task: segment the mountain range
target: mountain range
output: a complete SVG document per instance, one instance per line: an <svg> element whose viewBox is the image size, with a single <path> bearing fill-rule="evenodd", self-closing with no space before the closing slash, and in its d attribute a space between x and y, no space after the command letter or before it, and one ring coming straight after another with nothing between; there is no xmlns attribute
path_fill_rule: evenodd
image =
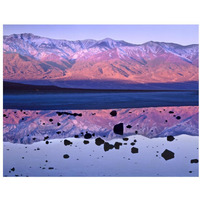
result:
<svg viewBox="0 0 200 200"><path fill-rule="evenodd" d="M115 40L108 38L99 41L90 39L73 41L51 39L34 35L30 33L25 33L21 34L14 34L3 37L3 68L4 80L14 82L45 85L56 85L61 87L84 88L107 88L111 89L128 88L134 89L137 88L143 88L143 85L155 88L163 87L165 88L169 87L173 88L173 85L181 84L181 89L193 89L198 87L198 68L199 48L197 44L183 46L178 44L152 41L139 45L129 43L122 40Z"/></svg>

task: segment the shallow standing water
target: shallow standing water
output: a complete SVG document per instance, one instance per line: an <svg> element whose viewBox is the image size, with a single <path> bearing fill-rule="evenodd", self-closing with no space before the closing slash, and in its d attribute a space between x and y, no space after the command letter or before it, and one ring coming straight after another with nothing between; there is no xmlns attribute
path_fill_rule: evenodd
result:
<svg viewBox="0 0 200 200"><path fill-rule="evenodd" d="M83 139L67 138L72 142L72 146L64 146L64 140L57 139L50 140L48 145L43 141L31 145L15 144L7 142L4 143L4 176L190 176L198 176L198 163L191 163L191 160L198 158L198 137L183 135L176 137L176 140L172 142L167 141L166 138L149 139L142 136L130 136L127 145L120 146L120 149L112 149L105 152L103 146L97 146L94 139L89 140L89 144L84 144ZM170 160L165 160L161 155L167 148L174 153L174 158ZM131 147L130 143L137 139L135 146L139 149L138 153L131 153ZM121 139L114 139L108 142L110 143L121 142L126 143ZM63 158L65 154L69 155L69 158ZM10 170L14 167L15 171Z"/></svg>
<svg viewBox="0 0 200 200"><path fill-rule="evenodd" d="M4 176L198 176L198 106L183 106L181 107L159 107L123 109L89 110L31 110L4 109ZM104 141L99 146L95 141L99 138ZM121 129L123 126L123 134L121 135ZM117 124L118 128L114 128Z"/></svg>

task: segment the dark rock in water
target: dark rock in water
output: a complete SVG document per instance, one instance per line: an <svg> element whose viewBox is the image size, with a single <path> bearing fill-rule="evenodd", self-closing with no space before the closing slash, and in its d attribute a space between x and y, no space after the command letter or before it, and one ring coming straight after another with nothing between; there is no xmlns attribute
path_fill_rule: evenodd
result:
<svg viewBox="0 0 200 200"><path fill-rule="evenodd" d="M118 123L120 124L116 124L113 129L114 133L116 134L123 135L123 123Z"/></svg>
<svg viewBox="0 0 200 200"><path fill-rule="evenodd" d="M50 167L47 169L51 170L55 168L54 167Z"/></svg>
<svg viewBox="0 0 200 200"><path fill-rule="evenodd" d="M173 141L175 138L174 137L170 135L171 136L167 136L167 141Z"/></svg>
<svg viewBox="0 0 200 200"><path fill-rule="evenodd" d="M6 117L6 114L3 114L3 117Z"/></svg>
<svg viewBox="0 0 200 200"><path fill-rule="evenodd" d="M95 133L93 133L92 135L94 138L95 134Z"/></svg>
<svg viewBox="0 0 200 200"><path fill-rule="evenodd" d="M58 134L59 134L62 132L60 131L55 132Z"/></svg>
<svg viewBox="0 0 200 200"><path fill-rule="evenodd" d="M15 170L14 166L12 169L11 167L11 171L15 171Z"/></svg>
<svg viewBox="0 0 200 200"><path fill-rule="evenodd" d="M137 141L135 138L134 140L135 144Z"/></svg>
<svg viewBox="0 0 200 200"><path fill-rule="evenodd" d="M59 115L57 116L65 115L63 114L67 115L76 116L74 117L79 116L81 117L82 115L82 113L77 114L79 113L75 113L63 112L55 112Z"/></svg>
<svg viewBox="0 0 200 200"><path fill-rule="evenodd" d="M134 146L136 144L133 142L129 144L133 145L131 146Z"/></svg>
<svg viewBox="0 0 200 200"><path fill-rule="evenodd" d="M96 113L92 113L92 115L96 115Z"/></svg>
<svg viewBox="0 0 200 200"><path fill-rule="evenodd" d="M51 118L48 120L51 122L54 120Z"/></svg>
<svg viewBox="0 0 200 200"><path fill-rule="evenodd" d="M72 142L66 139L65 138L64 143L65 146L73 144L72 143Z"/></svg>
<svg viewBox="0 0 200 200"><path fill-rule="evenodd" d="M114 147L116 148L114 149L119 149L120 147L121 145L122 147L122 143L120 142L115 142Z"/></svg>
<svg viewBox="0 0 200 200"><path fill-rule="evenodd" d="M84 136L85 139L90 139L92 136L92 134L88 133L87 132Z"/></svg>
<svg viewBox="0 0 200 200"><path fill-rule="evenodd" d="M176 119L179 120L182 118L179 116L177 116Z"/></svg>
<svg viewBox="0 0 200 200"><path fill-rule="evenodd" d="M117 111L114 110L110 112L110 114L112 117L117 116Z"/></svg>
<svg viewBox="0 0 200 200"><path fill-rule="evenodd" d="M36 138L32 138L32 140L36 140Z"/></svg>
<svg viewBox="0 0 200 200"><path fill-rule="evenodd" d="M160 155L166 160L168 160L174 158L174 153L171 151L167 149Z"/></svg>
<svg viewBox="0 0 200 200"><path fill-rule="evenodd" d="M168 122L168 120L165 120L165 122Z"/></svg>
<svg viewBox="0 0 200 200"><path fill-rule="evenodd" d="M79 135L75 135L74 138L79 138Z"/></svg>
<svg viewBox="0 0 200 200"><path fill-rule="evenodd" d="M138 153L138 148L132 147L131 149L131 153Z"/></svg>
<svg viewBox="0 0 200 200"><path fill-rule="evenodd" d="M107 151L114 148L114 145L110 144L107 142L105 142L104 145L104 151Z"/></svg>
<svg viewBox="0 0 200 200"><path fill-rule="evenodd" d="M171 114L175 113L173 111L169 111L170 115Z"/></svg>
<svg viewBox="0 0 200 200"><path fill-rule="evenodd" d="M69 157L69 155L68 154L65 154L64 153L63 158L68 159Z"/></svg>
<svg viewBox="0 0 200 200"><path fill-rule="evenodd" d="M48 139L49 137L50 136L45 136L44 139L44 141Z"/></svg>
<svg viewBox="0 0 200 200"><path fill-rule="evenodd" d="M104 140L99 137L100 138L96 138L95 140L95 144L98 146L102 145L103 143L104 145Z"/></svg>
<svg viewBox="0 0 200 200"><path fill-rule="evenodd" d="M138 131L136 129L135 134L138 134Z"/></svg>
<svg viewBox="0 0 200 200"><path fill-rule="evenodd" d="M125 126L128 128L132 128L132 126L130 125Z"/></svg>
<svg viewBox="0 0 200 200"><path fill-rule="evenodd" d="M85 144L89 144L89 141L85 140L82 142Z"/></svg>
<svg viewBox="0 0 200 200"><path fill-rule="evenodd" d="M123 138L124 141L128 141L130 139L128 138Z"/></svg>
<svg viewBox="0 0 200 200"><path fill-rule="evenodd" d="M23 120L24 120L24 118L20 119Z"/></svg>
<svg viewBox="0 0 200 200"><path fill-rule="evenodd" d="M45 125L45 123L42 124Z"/></svg>
<svg viewBox="0 0 200 200"><path fill-rule="evenodd" d="M58 122L57 125L58 126L60 126L62 124Z"/></svg>
<svg viewBox="0 0 200 200"><path fill-rule="evenodd" d="M189 162L194 163L198 163L198 159L193 159Z"/></svg>

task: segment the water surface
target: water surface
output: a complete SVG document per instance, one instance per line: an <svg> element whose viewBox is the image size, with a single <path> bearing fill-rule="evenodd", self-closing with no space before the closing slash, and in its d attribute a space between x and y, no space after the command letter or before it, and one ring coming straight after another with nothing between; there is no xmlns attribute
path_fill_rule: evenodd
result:
<svg viewBox="0 0 200 200"><path fill-rule="evenodd" d="M194 106L198 105L198 91L178 91L168 92L162 92L121 92L85 93L54 93L32 94L4 94L3 99L3 103L4 109L18 109L41 110L72 109L98 109L121 108L129 108L148 107L171 106Z"/></svg>

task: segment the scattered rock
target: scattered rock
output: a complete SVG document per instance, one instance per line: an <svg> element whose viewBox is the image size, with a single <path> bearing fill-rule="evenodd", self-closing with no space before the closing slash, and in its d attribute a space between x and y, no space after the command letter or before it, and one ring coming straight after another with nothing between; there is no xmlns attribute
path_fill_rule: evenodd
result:
<svg viewBox="0 0 200 200"><path fill-rule="evenodd" d="M104 145L104 140L99 137L100 138L96 138L95 140L95 144L98 146L102 145L103 143Z"/></svg>
<svg viewBox="0 0 200 200"><path fill-rule="evenodd" d="M55 112L59 115L57 116L66 115L76 116L74 117L79 116L81 117L82 115L82 113L77 114L79 113L75 113L63 112Z"/></svg>
<svg viewBox="0 0 200 200"><path fill-rule="evenodd" d="M45 136L44 139L44 141L48 139L49 137L50 136Z"/></svg>
<svg viewBox="0 0 200 200"><path fill-rule="evenodd" d="M131 153L138 153L138 148L134 147L131 148Z"/></svg>
<svg viewBox="0 0 200 200"><path fill-rule="evenodd" d="M64 153L63 158L68 159L69 157L69 155L68 154L65 154Z"/></svg>
<svg viewBox="0 0 200 200"><path fill-rule="evenodd" d="M66 139L65 138L64 143L65 146L73 144L72 143L72 142Z"/></svg>
<svg viewBox="0 0 200 200"><path fill-rule="evenodd" d="M174 112L173 111L169 111L169 114L173 114Z"/></svg>
<svg viewBox="0 0 200 200"><path fill-rule="evenodd" d="M198 163L198 159L193 159L189 162L194 163Z"/></svg>
<svg viewBox="0 0 200 200"><path fill-rule="evenodd" d="M182 118L179 116L177 116L176 119L179 120Z"/></svg>
<svg viewBox="0 0 200 200"><path fill-rule="evenodd" d="M85 139L90 139L92 136L92 134L88 133L87 132L84 136Z"/></svg>
<svg viewBox="0 0 200 200"><path fill-rule="evenodd" d="M11 171L15 171L15 170L14 166L12 169L11 167Z"/></svg>
<svg viewBox="0 0 200 200"><path fill-rule="evenodd" d="M74 138L79 138L79 135L75 135Z"/></svg>
<svg viewBox="0 0 200 200"><path fill-rule="evenodd" d="M54 167L50 167L47 169L51 170L55 168Z"/></svg>
<svg viewBox="0 0 200 200"><path fill-rule="evenodd" d="M110 114L112 117L117 116L117 111L114 110L110 112Z"/></svg>
<svg viewBox="0 0 200 200"><path fill-rule="evenodd" d="M116 134L123 135L123 123L118 123L120 124L116 124L113 129L114 133Z"/></svg>
<svg viewBox="0 0 200 200"><path fill-rule="evenodd" d="M109 151L109 150L114 148L114 145L110 144L107 142L105 142L104 145L104 151Z"/></svg>
<svg viewBox="0 0 200 200"><path fill-rule="evenodd" d="M51 118L50 117L49 122L52 122L54 120Z"/></svg>
<svg viewBox="0 0 200 200"><path fill-rule="evenodd" d="M114 147L116 148L114 149L119 149L120 147L121 145L122 147L122 143L120 142L115 142Z"/></svg>
<svg viewBox="0 0 200 200"><path fill-rule="evenodd" d="M123 138L124 141L128 141L130 139L128 138Z"/></svg>
<svg viewBox="0 0 200 200"><path fill-rule="evenodd" d="M58 122L57 121L57 126L60 126L62 124Z"/></svg>
<svg viewBox="0 0 200 200"><path fill-rule="evenodd" d="M89 144L89 141L85 140L82 142L85 144Z"/></svg>
<svg viewBox="0 0 200 200"><path fill-rule="evenodd" d="M125 126L128 128L132 128L132 126L130 125Z"/></svg>
<svg viewBox="0 0 200 200"><path fill-rule="evenodd" d="M170 135L171 136L167 136L167 141L173 141L175 138L174 137Z"/></svg>
<svg viewBox="0 0 200 200"><path fill-rule="evenodd" d="M58 134L59 134L62 132L60 131L55 132Z"/></svg>
<svg viewBox="0 0 200 200"><path fill-rule="evenodd" d="M171 151L167 149L160 155L166 160L168 160L174 158L174 153Z"/></svg>

